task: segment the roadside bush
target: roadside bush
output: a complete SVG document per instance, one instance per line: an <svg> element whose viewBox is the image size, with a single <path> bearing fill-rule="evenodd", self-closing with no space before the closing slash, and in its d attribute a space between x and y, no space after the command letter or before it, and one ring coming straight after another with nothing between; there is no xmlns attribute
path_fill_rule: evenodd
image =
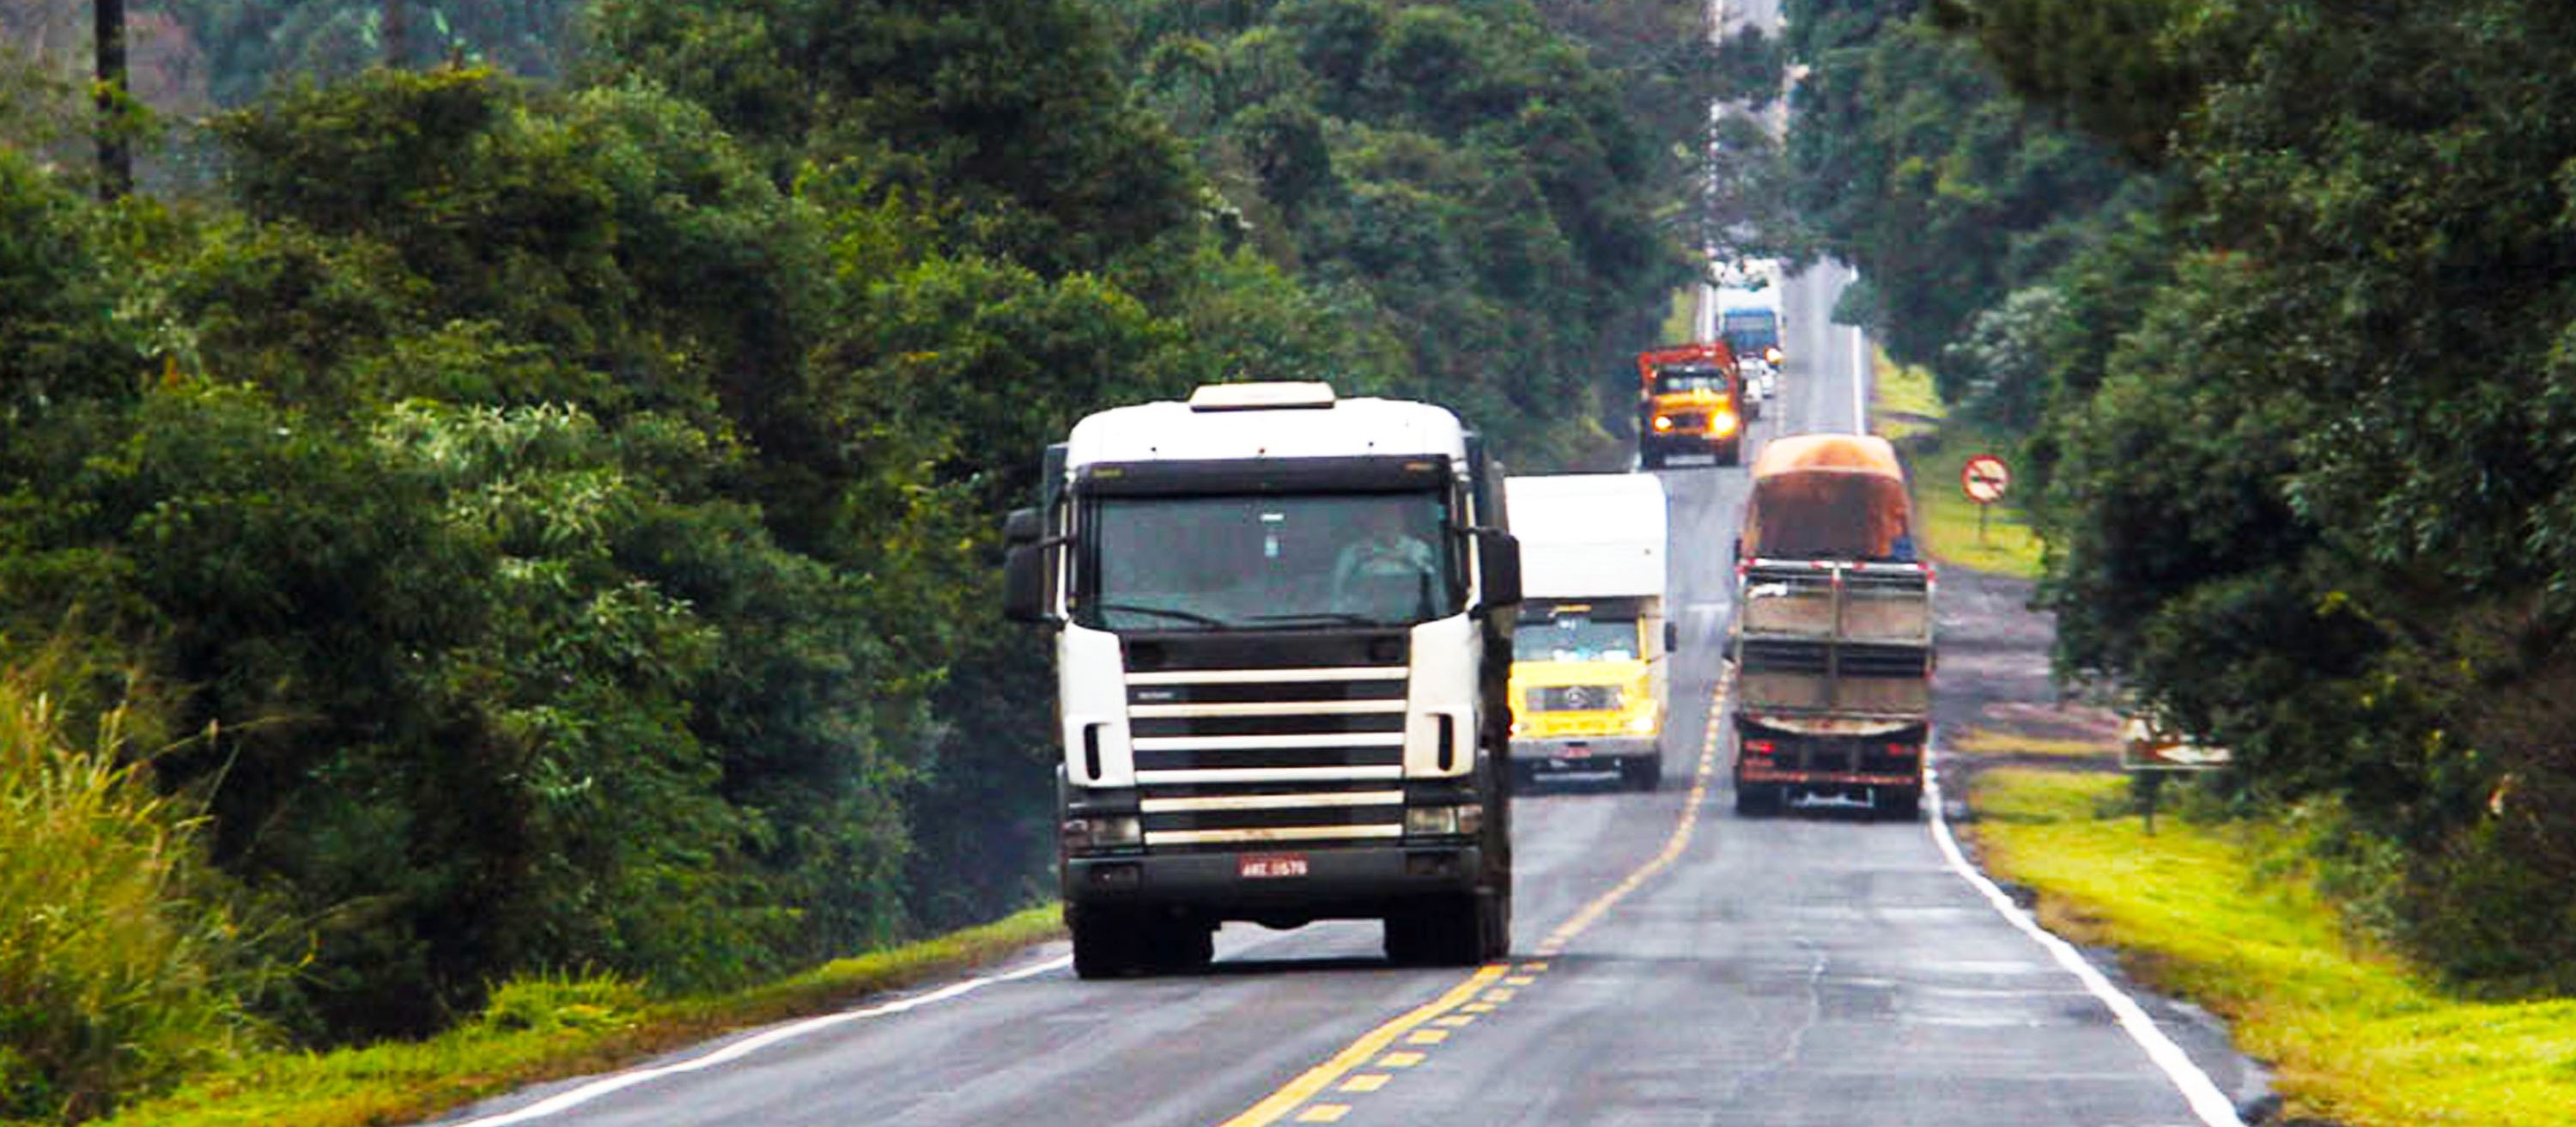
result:
<svg viewBox="0 0 2576 1127"><path fill-rule="evenodd" d="M125 757L113 721L90 748L74 748L62 738L63 716L27 674L0 673L0 1047L0 1118L81 1121L230 1053L258 1031L240 1004L250 984L243 931L200 861L200 819L191 803L155 793L144 764Z"/></svg>

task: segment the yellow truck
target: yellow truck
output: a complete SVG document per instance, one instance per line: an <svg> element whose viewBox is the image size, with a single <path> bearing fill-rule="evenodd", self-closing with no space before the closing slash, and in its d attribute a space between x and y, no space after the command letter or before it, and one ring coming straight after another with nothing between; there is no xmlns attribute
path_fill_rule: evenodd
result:
<svg viewBox="0 0 2576 1127"><path fill-rule="evenodd" d="M1524 602L1513 637L1510 695L1514 716L1510 758L1516 781L1610 782L1649 791L1660 784L1663 762L1662 736L1668 710L1668 666L1678 633L1666 617L1667 498L1658 477L1642 473L1511 477L1505 483L1513 530L1521 545Z"/></svg>

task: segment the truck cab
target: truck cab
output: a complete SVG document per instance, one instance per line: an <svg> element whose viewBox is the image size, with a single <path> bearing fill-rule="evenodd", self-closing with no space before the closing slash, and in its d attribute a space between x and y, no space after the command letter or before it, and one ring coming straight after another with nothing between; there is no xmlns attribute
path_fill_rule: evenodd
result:
<svg viewBox="0 0 2576 1127"><path fill-rule="evenodd" d="M1387 954L1400 962L1469 963L1506 953L1509 943L1508 640L1519 596L1518 547L1505 528L1501 479L1476 436L1444 409L1421 403L1338 397L1322 383L1205 386L1188 400L1115 408L1086 417L1047 456L1039 507L1012 515L1006 610L1054 630L1059 730L1060 885L1078 973L1085 977L1188 968L1209 960L1215 927L1233 919L1286 928L1323 918L1383 918Z"/></svg>
<svg viewBox="0 0 2576 1127"><path fill-rule="evenodd" d="M1719 465L1741 465L1746 414L1740 368L1732 351L1721 340L1663 347L1637 355L1640 380L1638 418L1639 464L1645 468L1660 468L1673 456L1708 455Z"/></svg>
<svg viewBox="0 0 2576 1127"><path fill-rule="evenodd" d="M1507 485L1522 550L1523 602L1513 640L1511 764L1518 781L1605 782L1650 791L1662 778L1670 657L1678 632L1667 616L1667 499L1662 482L1651 474L1583 474L1513 477Z"/></svg>

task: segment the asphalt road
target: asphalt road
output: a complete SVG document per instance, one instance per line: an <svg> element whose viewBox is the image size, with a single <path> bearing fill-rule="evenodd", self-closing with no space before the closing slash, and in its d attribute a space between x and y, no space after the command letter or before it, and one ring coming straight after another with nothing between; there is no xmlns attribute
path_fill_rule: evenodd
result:
<svg viewBox="0 0 2576 1127"><path fill-rule="evenodd" d="M1229 923L1218 937L1218 962L1203 975L1100 982L1075 980L1059 943L1033 950L987 977L892 1002L894 1007L741 1035L612 1078L568 1082L495 1100L446 1121L562 1125L1190 1125L1322 1122L1357 1124L1895 1125L2152 1127L2227 1122L2226 1102L2253 1093L2256 1077L2206 1022L2149 998L2136 1020L2172 1037L2216 1086L2206 1115L2070 965L2022 930L1943 853L1939 820L1881 823L1853 810L1809 809L1751 822L1733 815L1720 755L1704 755L1742 469L1684 466L1663 471L1673 496L1674 566L1683 630L1663 791L1523 795L1516 810L1516 958L1478 970L1390 968L1380 956L1376 924L1328 923L1286 933ZM1756 435L1851 427L1859 341L1823 316L1845 275L1823 268L1792 283L1790 364L1783 395Z"/></svg>

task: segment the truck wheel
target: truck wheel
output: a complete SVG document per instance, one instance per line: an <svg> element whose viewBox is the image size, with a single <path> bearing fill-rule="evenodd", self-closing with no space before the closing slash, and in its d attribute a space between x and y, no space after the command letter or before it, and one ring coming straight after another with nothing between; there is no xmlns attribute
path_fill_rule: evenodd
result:
<svg viewBox="0 0 2576 1127"><path fill-rule="evenodd" d="M1752 784L1739 782L1736 786L1735 809L1739 815L1747 817L1762 817L1777 814L1782 806L1782 792L1778 786L1767 784Z"/></svg>
<svg viewBox="0 0 2576 1127"><path fill-rule="evenodd" d="M1477 962L1507 959L1511 950L1511 899L1509 895L1485 893L1477 896L1479 951Z"/></svg>
<svg viewBox="0 0 2576 1127"><path fill-rule="evenodd" d="M1482 961L1484 948L1496 938L1507 944L1509 936L1501 934L1487 935L1485 928L1490 910L1484 904L1494 898L1469 895L1437 897L1419 906L1390 915L1385 922L1385 950L1390 960L1401 965L1473 965Z"/></svg>
<svg viewBox="0 0 2576 1127"><path fill-rule="evenodd" d="M1622 765L1623 781L1632 789L1648 792L1659 790L1663 764L1660 753L1625 761Z"/></svg>
<svg viewBox="0 0 2576 1127"><path fill-rule="evenodd" d="M1726 446L1715 460L1715 464L1722 466L1740 466L1742 462L1742 448L1740 442Z"/></svg>
<svg viewBox="0 0 2576 1127"><path fill-rule="evenodd" d="M1139 959L1137 925L1142 922L1129 913L1068 906L1064 913L1073 948L1073 968L1078 977L1086 980L1116 977L1134 970Z"/></svg>
<svg viewBox="0 0 2576 1127"><path fill-rule="evenodd" d="M1873 796L1876 815L1887 820L1911 822L1919 819L1921 792L1920 787L1881 788Z"/></svg>
<svg viewBox="0 0 2576 1127"><path fill-rule="evenodd" d="M1665 464L1665 454L1650 448L1641 448L1639 455L1640 464L1647 469L1656 469L1663 468Z"/></svg>
<svg viewBox="0 0 2576 1127"><path fill-rule="evenodd" d="M1157 919L1143 932L1148 946L1139 960L1145 969L1155 973L1187 973L1205 968L1213 959L1213 929L1196 919L1187 917Z"/></svg>

